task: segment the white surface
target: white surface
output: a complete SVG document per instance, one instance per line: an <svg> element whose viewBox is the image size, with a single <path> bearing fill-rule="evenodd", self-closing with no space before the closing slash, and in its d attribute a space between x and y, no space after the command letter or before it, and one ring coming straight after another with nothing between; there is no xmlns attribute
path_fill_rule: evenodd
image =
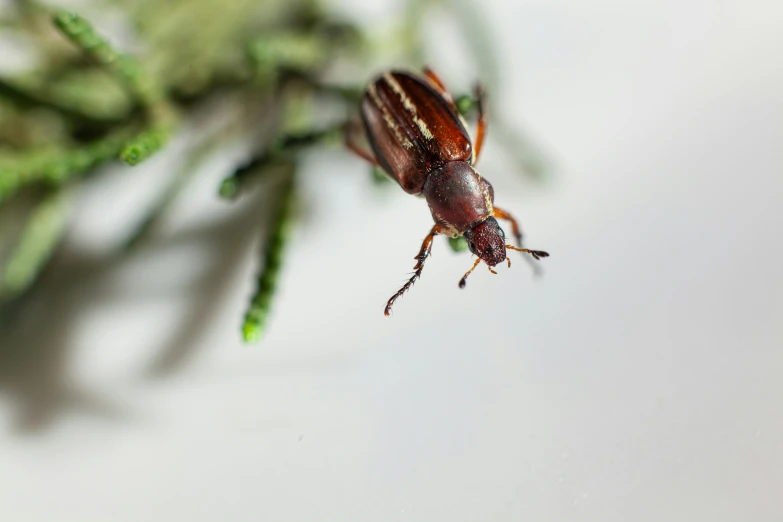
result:
<svg viewBox="0 0 783 522"><path fill-rule="evenodd" d="M361 163L337 151L309 158L303 182L310 209L294 240L268 337L259 347L241 347L236 332L255 270L254 259L237 238L218 229L209 245L187 240L189 230L231 213L212 196L223 165L192 187L164 233L174 237L119 266L73 282L79 268L54 278L59 298L45 303L50 323L29 325L29 348L0 372L0 521L249 520L420 521L534 520L651 521L771 521L783 519L783 419L780 408L783 385L783 283L779 226L783 223L783 5L779 2L562 1L493 3L486 8L508 65L503 90L492 97L545 141L561 167L555 184L542 188L520 181L491 139L479 167L496 188L496 202L521 217L530 246L551 251L544 278L535 282L521 259L495 277L480 269L462 292L455 285L471 261L438 242L421 282L397 306L391 320L380 314L385 300L408 272L430 221L425 203L393 189L385 196L372 191ZM110 204L97 192L86 200L73 244L100 247L107 226L132 216L136 199ZM193 350L166 371L150 371L182 324L202 327L180 344ZM217 252L231 261L204 285L196 284ZM104 189L127 190L125 173L104 183ZM447 82L468 84L440 70Z"/></svg>

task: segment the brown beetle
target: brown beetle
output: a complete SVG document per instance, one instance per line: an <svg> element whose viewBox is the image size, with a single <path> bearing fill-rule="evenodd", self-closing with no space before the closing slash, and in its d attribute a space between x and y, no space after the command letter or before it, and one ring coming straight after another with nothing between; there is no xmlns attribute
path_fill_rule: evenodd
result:
<svg viewBox="0 0 783 522"><path fill-rule="evenodd" d="M483 259L491 272L497 273L491 268L505 260L510 261L506 254L506 248L531 254L536 259L549 256L546 252L521 248L521 233L517 222L509 213L494 206L493 186L472 168L478 159L486 129L486 121L483 109L483 91L477 87L478 129L473 143L453 99L434 72L425 67L423 76L401 71L390 71L376 77L366 89L361 105L361 112L366 136L372 151L365 150L357 142L356 125L348 125L345 136L347 146L360 157L381 168L409 194L423 194L430 208L435 224L424 240L416 259L415 272L408 282L389 299L383 314L388 316L394 303L421 275L425 261L431 252L433 238L440 234L456 237L464 235L470 249L478 258L458 284L463 289L468 276ZM505 235L495 218L509 220L519 247L505 244Z"/></svg>

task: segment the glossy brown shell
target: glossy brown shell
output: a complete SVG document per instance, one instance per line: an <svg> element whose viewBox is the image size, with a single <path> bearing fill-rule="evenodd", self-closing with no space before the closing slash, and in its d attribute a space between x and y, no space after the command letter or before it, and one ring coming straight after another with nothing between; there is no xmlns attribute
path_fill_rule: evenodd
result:
<svg viewBox="0 0 783 522"><path fill-rule="evenodd" d="M362 116L369 143L380 166L408 193L417 194L421 192L427 177L431 171L450 161L472 161L472 145L470 136L455 108L440 92L438 87L425 77L401 71L391 71L375 78L366 90L362 103Z"/></svg>

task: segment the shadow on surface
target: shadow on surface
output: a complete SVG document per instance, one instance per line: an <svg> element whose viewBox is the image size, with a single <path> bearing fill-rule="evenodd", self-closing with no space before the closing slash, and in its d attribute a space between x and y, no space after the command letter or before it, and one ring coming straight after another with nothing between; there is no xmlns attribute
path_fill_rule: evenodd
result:
<svg viewBox="0 0 783 522"><path fill-rule="evenodd" d="M108 419L121 417L121 409L95 390L88 390L73 378L71 364L74 354L84 348L76 345L75 326L90 309L103 303L124 299L152 300L170 292L183 292L182 289L153 288L138 280L140 290L133 295L119 295L117 289L112 289L110 281L129 259L112 256L88 257L69 251L65 246L31 292L23 299L0 309L0 400L9 400L15 413L14 427L24 434L48 428L61 415L77 410ZM269 213L264 202L269 199L250 193L229 217L200 228L186 229L176 235L154 238L140 248L139 254L152 258L169 249L196 245L208 255L206 266L195 284L183 290L192 295L190 308L185 312L170 338L161 345L146 372L146 377L163 378L180 370L192 359L200 337L222 303L247 249L255 247L260 223L264 223ZM251 289L255 274L244 274ZM106 346L91 346L87 349L107 349ZM237 317L237 330L242 317ZM235 331L226 335L238 335Z"/></svg>

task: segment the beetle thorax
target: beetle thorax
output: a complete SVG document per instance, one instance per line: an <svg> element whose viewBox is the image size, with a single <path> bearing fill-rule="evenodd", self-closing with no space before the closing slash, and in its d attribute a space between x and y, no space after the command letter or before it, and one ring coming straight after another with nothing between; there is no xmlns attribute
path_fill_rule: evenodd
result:
<svg viewBox="0 0 783 522"><path fill-rule="evenodd" d="M455 237L461 235L474 226L482 222L492 215L493 211L494 192L491 184L480 175L466 161L454 161L445 163L441 168L432 169L424 184L423 192L430 208L434 221L445 228L450 235Z"/></svg>

